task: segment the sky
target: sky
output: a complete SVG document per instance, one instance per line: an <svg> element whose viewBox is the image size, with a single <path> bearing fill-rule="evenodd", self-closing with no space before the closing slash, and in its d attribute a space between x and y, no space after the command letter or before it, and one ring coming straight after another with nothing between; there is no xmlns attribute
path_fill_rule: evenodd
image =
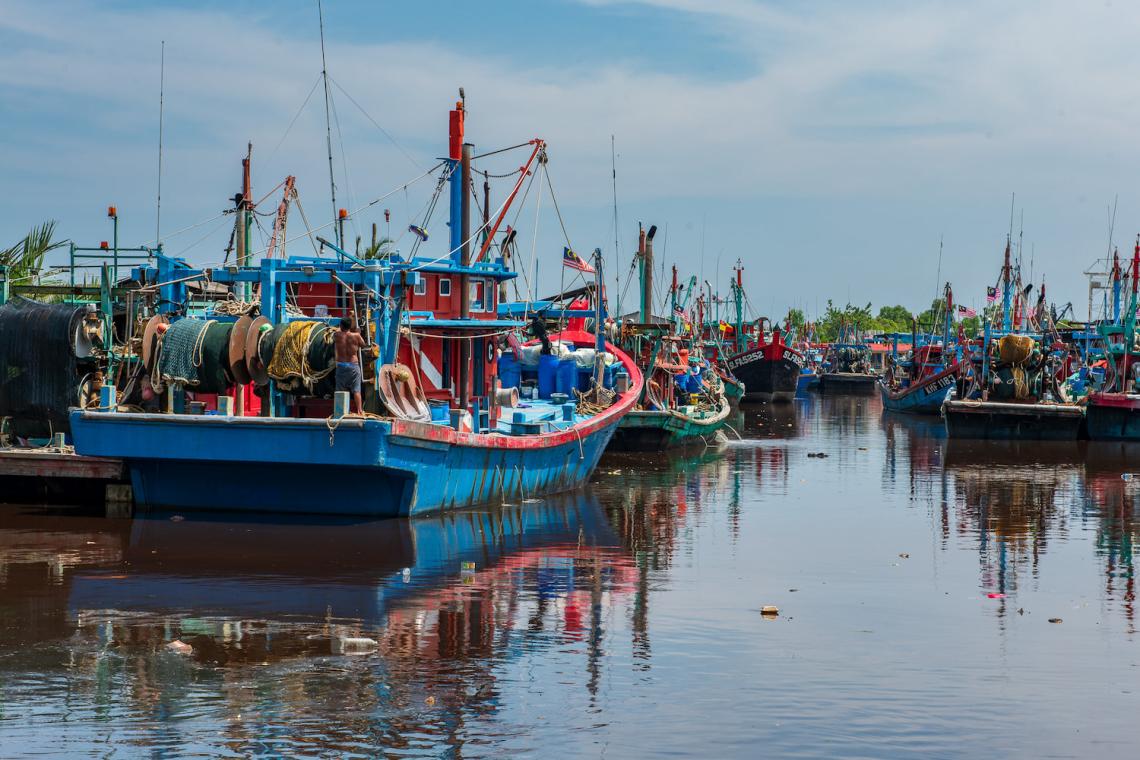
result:
<svg viewBox="0 0 1140 760"><path fill-rule="evenodd" d="M779 317L795 306L813 315L833 301L924 308L949 280L959 301L979 307L998 274L1007 233L1021 241L1024 276L1047 281L1050 300L1087 311L1087 270L1109 250L1112 207L1117 206L1111 241L1129 255L1140 225L1137 150L1140 5L1117 2L773 2L730 0L505 0L492 3L327 1L324 13L337 205L353 212L346 237L368 237L375 221L409 252L408 224L423 222L436 183L423 176L447 151L447 117L461 85L467 96L468 137L479 153L543 138L550 162L506 217L518 230L520 256L543 296L564 282L560 256L566 237L581 254L600 246L628 309L636 304L625 288L639 223L658 225L657 258L726 292L732 266L740 259L753 313ZM317 2L0 1L0 248L12 244L41 220L56 219L58 235L88 246L110 238L106 206L119 208L121 245L151 245L156 237L160 45L165 40L161 237L166 251L200 264L221 262L232 225L229 199L240 189L241 159L253 142L253 193L268 229L285 175L295 175L304 215L290 213L288 252L312 253L303 231L332 219ZM445 199L430 219L421 255L443 256L447 245ZM506 175L527 160L517 149L476 162L479 169ZM497 179L492 184L492 208L502 203L513 180Z"/></svg>

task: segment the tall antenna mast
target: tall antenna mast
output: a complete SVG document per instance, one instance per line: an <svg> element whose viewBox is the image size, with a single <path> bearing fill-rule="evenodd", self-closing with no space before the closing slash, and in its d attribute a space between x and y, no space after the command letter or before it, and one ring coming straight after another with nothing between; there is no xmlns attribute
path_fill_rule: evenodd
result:
<svg viewBox="0 0 1140 760"><path fill-rule="evenodd" d="M161 193L162 171L163 145L164 86L164 51L165 43L163 39L160 49L160 97L159 120L157 181L156 214L156 230L155 243L157 248L161 243L160 233L161 223Z"/></svg>
<svg viewBox="0 0 1140 760"><path fill-rule="evenodd" d="M621 295L620 282L621 266L616 262L620 262L620 232L619 228L616 183L616 159L615 138L611 133L611 160L613 195L613 211L615 242L614 259L615 285L617 315L621 317Z"/></svg>
<svg viewBox="0 0 1140 760"><path fill-rule="evenodd" d="M943 241L944 235L940 234L938 261L936 273L936 280L935 301L938 301L938 295L941 284L941 277L940 273L943 250Z"/></svg>
<svg viewBox="0 0 1140 760"><path fill-rule="evenodd" d="M326 135L330 182L330 190L334 223L338 217L338 213L336 201L336 190L331 139L330 99L323 29L323 13L321 0L318 0L318 8L322 65L322 76L324 87L324 95L326 115ZM343 250L344 244L343 235L340 231L340 226L338 226L338 244Z"/></svg>

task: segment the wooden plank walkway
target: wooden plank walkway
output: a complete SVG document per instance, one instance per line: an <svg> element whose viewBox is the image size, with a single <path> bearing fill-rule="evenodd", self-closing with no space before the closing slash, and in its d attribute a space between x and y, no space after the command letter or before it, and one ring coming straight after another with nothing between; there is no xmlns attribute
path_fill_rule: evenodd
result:
<svg viewBox="0 0 1140 760"><path fill-rule="evenodd" d="M115 481L122 481L125 475L123 463L119 460L105 458L80 456L71 452L54 449L0 448L0 477L30 477L80 479Z"/></svg>

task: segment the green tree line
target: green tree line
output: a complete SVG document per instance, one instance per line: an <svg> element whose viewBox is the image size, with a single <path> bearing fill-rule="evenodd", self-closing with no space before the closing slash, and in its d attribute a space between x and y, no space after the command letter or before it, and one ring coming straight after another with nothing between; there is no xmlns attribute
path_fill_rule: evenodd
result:
<svg viewBox="0 0 1140 760"><path fill-rule="evenodd" d="M941 298L933 301L930 307L916 316L903 305L881 306L875 314L871 302L861 307L848 303L841 307L828 300L824 314L814 322L816 339L825 342L835 341L844 326L854 326L860 330L873 333L910 333L912 329L912 319L917 316L919 331L941 333L944 325L945 301ZM787 321L802 334L802 329L808 320L802 310L793 308L788 312ZM957 321L962 324L967 334L971 335L980 329L980 319L976 316Z"/></svg>

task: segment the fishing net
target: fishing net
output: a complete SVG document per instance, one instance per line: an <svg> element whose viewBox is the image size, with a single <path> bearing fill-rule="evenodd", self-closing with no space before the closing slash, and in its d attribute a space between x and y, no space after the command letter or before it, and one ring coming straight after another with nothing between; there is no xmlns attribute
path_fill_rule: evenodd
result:
<svg viewBox="0 0 1140 760"><path fill-rule="evenodd" d="M46 304L17 296L0 309L0 417L8 417L42 426L43 432L68 430L68 408L78 404L78 362L75 352L75 340L85 313L85 307L65 304Z"/></svg>
<svg viewBox="0 0 1140 760"><path fill-rule="evenodd" d="M199 374L201 342L213 321L190 319L181 319L172 323L163 335L159 364L159 376L165 382L194 387L200 384Z"/></svg>
<svg viewBox="0 0 1140 760"><path fill-rule="evenodd" d="M999 358L1002 363L1014 365L1024 365L1031 357L1034 347L1034 341L1032 337L1024 335L1007 335L999 338Z"/></svg>
<svg viewBox="0 0 1140 760"><path fill-rule="evenodd" d="M324 393L327 389L322 381L329 377L335 368L333 340L333 332L323 323L298 320L274 327L272 333L263 343L272 346L271 358L267 365L267 375L277 381L281 390L288 392L307 391Z"/></svg>

